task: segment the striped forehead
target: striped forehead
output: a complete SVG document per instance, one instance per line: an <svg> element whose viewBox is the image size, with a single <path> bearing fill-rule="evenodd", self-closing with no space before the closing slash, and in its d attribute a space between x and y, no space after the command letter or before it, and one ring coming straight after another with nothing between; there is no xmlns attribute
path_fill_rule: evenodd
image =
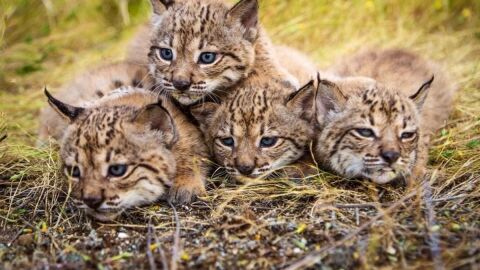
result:
<svg viewBox="0 0 480 270"><path fill-rule="evenodd" d="M267 95L267 90L253 89L244 92L240 92L228 103L228 116L226 120L230 127L230 132L233 134L240 134L258 133L268 125L269 115L271 112L271 101Z"/></svg>
<svg viewBox="0 0 480 270"><path fill-rule="evenodd" d="M113 141L124 136L119 130L125 118L129 116L132 113L126 109L128 108L118 107L113 108L100 108L94 109L88 114L86 118L81 120L77 127L77 131L75 134L75 144L80 147L87 146L98 148L109 146Z"/></svg>
<svg viewBox="0 0 480 270"><path fill-rule="evenodd" d="M405 97L403 97L392 91L384 90L372 89L364 92L361 98L361 104L362 116L367 117L371 126L401 122L405 126L414 124L414 120L412 107Z"/></svg>
<svg viewBox="0 0 480 270"><path fill-rule="evenodd" d="M195 47L200 49L208 43L212 42L219 38L213 35L218 33L217 29L221 28L225 24L220 20L224 20L227 10L222 4L214 3L203 3L200 1L196 1L190 4L181 5L174 8L170 14L170 18L165 19L170 27L170 31L174 35L168 35L164 41L169 43L173 47L178 48L183 46L190 47Z"/></svg>

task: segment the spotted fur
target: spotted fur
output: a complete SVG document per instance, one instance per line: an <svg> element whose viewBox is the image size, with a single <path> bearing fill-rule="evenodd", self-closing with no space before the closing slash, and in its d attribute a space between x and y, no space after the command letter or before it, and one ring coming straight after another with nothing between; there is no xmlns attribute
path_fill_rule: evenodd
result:
<svg viewBox="0 0 480 270"><path fill-rule="evenodd" d="M219 165L225 168L230 175L237 179L242 177L255 178L269 175L281 168L293 163L303 156L313 136L313 128L309 122L313 112L313 99L315 88L312 82L296 92L294 88L284 86L281 81L272 81L261 85L245 87L240 91L236 91L226 98L220 104L214 103L205 103L192 108L193 115L199 120L201 129L204 133L209 148Z"/></svg>
<svg viewBox="0 0 480 270"><path fill-rule="evenodd" d="M120 62L102 66L91 70L77 76L69 83L61 89L57 95L59 99L68 104L75 104L81 106L90 103L103 97L119 87L127 87L152 88L153 82L148 74L148 70L140 65L129 62ZM39 140L37 144L42 145L46 143L49 137L60 140L67 126L67 122L52 108L47 106L42 110L40 118Z"/></svg>
<svg viewBox="0 0 480 270"><path fill-rule="evenodd" d="M384 184L400 178L410 180L420 177L426 165L429 137L436 130L440 128L447 117L450 110L453 88L439 69L431 67L429 63L406 51L387 51L380 52L367 52L348 59L336 66L336 71L344 76L368 76L373 77L346 77L335 82L324 80L319 84L318 97L319 108L317 120L321 128L316 140L316 156L323 165L344 176L367 178L378 184ZM435 80L429 79L435 71ZM435 113L425 111L435 109ZM440 116L435 120L432 115ZM370 57L375 54L375 61ZM434 128L431 123L437 123ZM431 97L426 99L429 92Z"/></svg>
<svg viewBox="0 0 480 270"><path fill-rule="evenodd" d="M131 87L123 87L106 93L104 97L81 105L64 103L47 94L50 104L64 120L66 124L60 140L61 147L60 154L64 169L72 184L72 196L78 207L84 209L89 214L100 220L112 220L126 209L137 206L152 203L165 196L174 202L185 203L205 192L204 183L206 175L205 159L209 157L200 132L173 104L149 91Z"/></svg>
<svg viewBox="0 0 480 270"><path fill-rule="evenodd" d="M287 78L292 85L298 86L297 80L281 67L275 57L275 52L266 34L258 24L258 5L257 0L242 0L232 7L220 0L211 0L195 1L191 0L179 1L151 0L154 12L151 27L142 29L130 48L129 59L141 62L147 62L151 73L156 82L155 90L170 95L183 105L189 105L208 96L224 96L227 92L232 91L232 87L251 75L255 71L266 76ZM200 62L200 54L210 52L215 53L217 58L211 63L207 64ZM163 58L161 52L164 48L172 51L172 58L167 60ZM144 61L142 55L148 55L148 59Z"/></svg>

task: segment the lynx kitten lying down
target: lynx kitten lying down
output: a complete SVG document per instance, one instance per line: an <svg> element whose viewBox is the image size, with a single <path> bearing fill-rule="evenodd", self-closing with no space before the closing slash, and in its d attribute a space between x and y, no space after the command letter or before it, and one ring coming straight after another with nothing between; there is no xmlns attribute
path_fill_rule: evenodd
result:
<svg viewBox="0 0 480 270"><path fill-rule="evenodd" d="M368 51L346 59L332 68L332 71L342 76L368 76L366 77L346 77L337 82L320 80L318 92L318 109L317 120L321 130L316 137L316 156L322 165L344 176L367 178L378 184L384 184L400 178L415 180L423 174L428 157L428 148L430 136L437 130L442 127L450 112L455 88L437 66L411 53L400 50L385 50L383 51Z"/></svg>
<svg viewBox="0 0 480 270"><path fill-rule="evenodd" d="M56 99L46 91L49 103L66 122L67 127L62 132L60 153L65 173L72 182L72 195L77 205L99 220L109 220L115 218L125 209L140 205L152 203L167 194L169 199L175 202L184 203L205 192L204 183L206 176L206 168L204 161L208 156L201 134L175 106L165 99L147 90L128 86L108 92L103 98L93 97L90 103L84 105L76 103L68 104ZM131 68L127 63L114 66L108 66L104 69L116 69L118 74L122 74L125 69ZM89 76L87 80L95 80L95 76ZM43 121L48 123L53 121Z"/></svg>
<svg viewBox="0 0 480 270"><path fill-rule="evenodd" d="M268 176L275 171L293 163L304 155L313 136L313 127L310 123L313 106L313 100L315 89L313 81L299 90L287 88L279 82L274 81L263 85L253 85L234 92L219 103L210 102L197 105L191 108L192 113L199 123L213 157L221 167L225 168L228 174L237 179L244 177L253 178Z"/></svg>

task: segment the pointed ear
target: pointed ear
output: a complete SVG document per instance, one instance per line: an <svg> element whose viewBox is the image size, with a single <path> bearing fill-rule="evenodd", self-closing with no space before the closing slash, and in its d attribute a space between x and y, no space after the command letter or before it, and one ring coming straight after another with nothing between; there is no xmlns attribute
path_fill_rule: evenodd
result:
<svg viewBox="0 0 480 270"><path fill-rule="evenodd" d="M216 112L220 106L220 104L215 102L206 102L191 106L189 109L192 116L197 120L200 125L200 126L207 125Z"/></svg>
<svg viewBox="0 0 480 270"><path fill-rule="evenodd" d="M288 109L307 120L311 120L314 115L315 111L315 100L316 90L315 83L312 79L311 81L301 88L288 96L286 105Z"/></svg>
<svg viewBox="0 0 480 270"><path fill-rule="evenodd" d="M258 11L259 7L258 4L258 0L240 0L235 6L231 8L227 15L233 20L237 20L242 24L245 29L244 37L248 40L252 42L256 39L258 31L257 32L258 18Z"/></svg>
<svg viewBox="0 0 480 270"><path fill-rule="evenodd" d="M175 2L175 0L151 0L151 3L154 14L159 15L160 15L173 5Z"/></svg>
<svg viewBox="0 0 480 270"><path fill-rule="evenodd" d="M170 149L178 140L178 135L176 127L173 119L168 111L162 106L161 101L159 103L153 104L148 105L141 109L135 116L132 122L139 125L144 126L148 126L152 130L156 131L160 131L163 133L166 146Z"/></svg>
<svg viewBox="0 0 480 270"><path fill-rule="evenodd" d="M410 96L410 99L412 99L416 105L419 111L420 110L421 110L428 95L429 89L434 80L434 76L432 75L431 79L424 83L420 88L414 95Z"/></svg>
<svg viewBox="0 0 480 270"><path fill-rule="evenodd" d="M68 119L71 123L72 122L86 109L83 108L72 106L62 102L59 100L53 97L48 91L46 87L45 86L44 92L48 99L48 102L51 107L56 111L64 118Z"/></svg>
<svg viewBox="0 0 480 270"><path fill-rule="evenodd" d="M330 111L341 111L344 107L347 100L346 96L342 92L338 85L330 81L321 79L318 73L318 87L316 101L316 112L317 122L322 125L324 123L324 119Z"/></svg>

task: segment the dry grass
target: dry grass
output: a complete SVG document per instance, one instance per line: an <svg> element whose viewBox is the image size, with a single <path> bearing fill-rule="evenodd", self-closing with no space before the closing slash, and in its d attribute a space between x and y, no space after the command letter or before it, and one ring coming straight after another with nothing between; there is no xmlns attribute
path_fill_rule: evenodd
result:
<svg viewBox="0 0 480 270"><path fill-rule="evenodd" d="M68 184L58 171L58 158L55 146L43 150L34 148L38 112L45 104L41 89L45 85L56 88L90 65L121 59L127 42L137 25L148 19L148 1L132 0L84 0L7 1L0 2L0 228L0 268L115 268L226 268L302 268L308 265L321 269L376 268L394 268L479 269L480 259L480 2L471 0L391 1L262 0L262 20L276 42L288 44L305 51L323 66L328 66L335 58L367 46L399 46L408 48L443 63L453 75L460 88L455 111L448 124L436 137L430 153L429 175L411 187L393 186L378 187L368 182L342 179L324 172L305 179L257 181L237 185L219 178L210 180L208 196L190 206L178 208L178 214L166 203L133 210L111 225L96 223L77 211L69 202Z"/></svg>

